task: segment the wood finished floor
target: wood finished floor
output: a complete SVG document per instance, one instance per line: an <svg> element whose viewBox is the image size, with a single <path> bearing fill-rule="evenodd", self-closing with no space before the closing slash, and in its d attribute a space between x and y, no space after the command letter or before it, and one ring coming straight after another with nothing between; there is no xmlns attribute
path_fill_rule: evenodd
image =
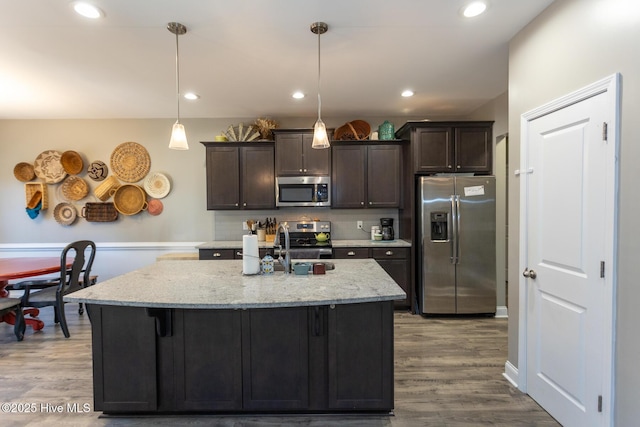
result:
<svg viewBox="0 0 640 427"><path fill-rule="evenodd" d="M556 426L560 425L527 396L521 393L502 376L507 354L507 319L479 318L424 318L401 312L395 313L395 416L322 416L241 416L102 417L93 411L90 328L87 316L78 316L75 305L68 305L67 314L71 337L65 339L59 326L53 324L52 308L43 308L40 318L47 324L42 331L34 332L29 326L23 342L16 342L12 327L0 323L0 403L34 404L36 413L6 413L3 405L0 420L1 426L101 426L114 425L221 426L238 427L271 426L409 427L418 426ZM91 411L84 413L66 411L67 404L90 405ZM52 413L53 408L60 405L64 407L63 413Z"/></svg>

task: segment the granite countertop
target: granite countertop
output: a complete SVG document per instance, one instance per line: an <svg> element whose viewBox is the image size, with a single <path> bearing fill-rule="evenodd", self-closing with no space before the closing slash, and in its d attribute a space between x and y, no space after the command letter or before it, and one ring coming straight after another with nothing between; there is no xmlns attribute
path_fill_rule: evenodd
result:
<svg viewBox="0 0 640 427"><path fill-rule="evenodd" d="M356 240L332 240L331 241L333 248L352 247L411 247L411 243L404 240L399 239L388 241ZM236 249L242 247L242 241L211 241L200 244L196 247L199 249ZM258 242L259 248L273 248L273 242Z"/></svg>
<svg viewBox="0 0 640 427"><path fill-rule="evenodd" d="M353 247L370 247L374 248L379 247L411 247L411 243L400 239L394 240L380 241L366 240L332 240L332 248Z"/></svg>
<svg viewBox="0 0 640 427"><path fill-rule="evenodd" d="M197 309L234 309L308 306L358 303L404 299L407 295L374 259L348 260L331 260L335 265L335 270L327 270L326 275L312 275L302 276L280 272L270 275L242 276L242 260L203 261L183 260L164 260L97 284L65 296L65 301L122 306Z"/></svg>

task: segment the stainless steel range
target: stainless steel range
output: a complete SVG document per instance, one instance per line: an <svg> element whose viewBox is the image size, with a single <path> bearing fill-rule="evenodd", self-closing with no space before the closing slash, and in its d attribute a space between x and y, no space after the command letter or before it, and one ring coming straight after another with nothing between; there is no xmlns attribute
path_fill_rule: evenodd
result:
<svg viewBox="0 0 640 427"><path fill-rule="evenodd" d="M288 221L287 226L289 231L290 245L290 257L300 259L304 258L309 259L317 259L321 258L325 259L332 258L331 229L331 221ZM280 233L280 241L284 244L285 238L284 233ZM321 237L326 237L326 240L317 238L317 236Z"/></svg>

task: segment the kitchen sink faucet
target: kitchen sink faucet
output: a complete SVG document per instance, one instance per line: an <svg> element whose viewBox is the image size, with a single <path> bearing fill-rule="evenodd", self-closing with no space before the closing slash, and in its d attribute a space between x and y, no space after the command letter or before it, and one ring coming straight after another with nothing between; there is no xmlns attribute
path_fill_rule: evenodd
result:
<svg viewBox="0 0 640 427"><path fill-rule="evenodd" d="M283 266L285 275L290 273L290 267L291 263L290 258L290 238L289 234L288 225L285 221L278 224L274 240L274 247L276 244L279 248L279 254L278 259L279 263ZM284 233L285 243L285 258L282 257L282 245L280 239L280 229L282 229Z"/></svg>

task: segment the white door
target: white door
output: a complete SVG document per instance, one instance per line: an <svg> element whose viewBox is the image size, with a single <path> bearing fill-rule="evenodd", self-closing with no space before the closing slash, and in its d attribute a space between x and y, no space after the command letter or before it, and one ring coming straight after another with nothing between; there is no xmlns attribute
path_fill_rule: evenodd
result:
<svg viewBox="0 0 640 427"><path fill-rule="evenodd" d="M611 96L615 97L615 92L603 91L527 121L523 158L528 169L521 176L525 190L522 229L524 234L522 261L526 324L526 392L564 426L599 426L609 424L611 367L612 341L613 255L615 194L615 176L611 171L616 169L615 142L606 131L615 127L615 104L611 104Z"/></svg>

